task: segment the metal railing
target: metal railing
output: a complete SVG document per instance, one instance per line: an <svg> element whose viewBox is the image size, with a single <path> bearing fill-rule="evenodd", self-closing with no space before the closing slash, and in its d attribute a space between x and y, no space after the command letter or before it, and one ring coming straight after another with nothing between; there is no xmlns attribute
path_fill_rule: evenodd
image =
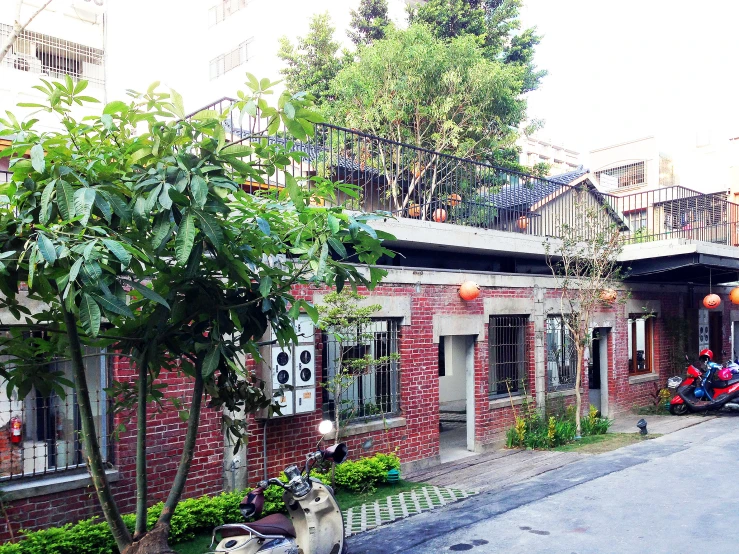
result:
<svg viewBox="0 0 739 554"><path fill-rule="evenodd" d="M628 228L623 235L627 243L637 243L677 238L702 241L735 246L739 245L739 235L737 227L739 220L739 205L729 202L724 193L704 194L681 186L674 186L620 196L607 196L608 201L616 213L622 214Z"/></svg>

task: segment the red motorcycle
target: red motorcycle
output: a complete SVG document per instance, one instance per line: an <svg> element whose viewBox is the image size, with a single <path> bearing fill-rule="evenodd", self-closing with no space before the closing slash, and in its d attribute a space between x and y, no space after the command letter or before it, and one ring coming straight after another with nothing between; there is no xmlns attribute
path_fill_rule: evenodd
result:
<svg viewBox="0 0 739 554"><path fill-rule="evenodd" d="M734 402L739 399L739 374L735 373L729 368L712 362L713 356L712 351L706 349L700 352L700 360L706 368L702 370L692 364L687 368L687 378L674 377L668 380L668 388L678 389L669 406L670 412L674 415L679 415L710 410L718 410L725 407L739 410L739 403Z"/></svg>

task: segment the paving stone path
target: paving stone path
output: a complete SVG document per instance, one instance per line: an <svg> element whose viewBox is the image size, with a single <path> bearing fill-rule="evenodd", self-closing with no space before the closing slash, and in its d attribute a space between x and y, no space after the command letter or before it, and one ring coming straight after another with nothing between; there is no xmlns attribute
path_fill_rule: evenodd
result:
<svg viewBox="0 0 739 554"><path fill-rule="evenodd" d="M391 522L423 512L429 511L469 497L478 494L478 490L466 490L428 485L412 491L408 491L379 500L351 508L343 512L346 536L363 532Z"/></svg>

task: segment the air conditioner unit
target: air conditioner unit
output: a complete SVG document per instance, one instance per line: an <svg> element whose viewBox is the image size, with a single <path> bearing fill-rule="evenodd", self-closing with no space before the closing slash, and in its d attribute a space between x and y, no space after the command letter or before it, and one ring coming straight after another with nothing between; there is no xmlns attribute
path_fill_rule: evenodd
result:
<svg viewBox="0 0 739 554"><path fill-rule="evenodd" d="M22 71L37 73L41 73L41 62L35 56L23 54L14 54L8 54L3 61L3 65Z"/></svg>

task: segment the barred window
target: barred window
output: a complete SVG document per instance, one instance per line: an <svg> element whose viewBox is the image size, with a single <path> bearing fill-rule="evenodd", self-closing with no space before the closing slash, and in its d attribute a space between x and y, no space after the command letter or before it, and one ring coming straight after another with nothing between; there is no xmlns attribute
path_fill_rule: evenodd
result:
<svg viewBox="0 0 739 554"><path fill-rule="evenodd" d="M209 26L214 26L228 18L238 11L246 7L247 3L247 0L220 0L217 4L209 9Z"/></svg>
<svg viewBox="0 0 739 554"><path fill-rule="evenodd" d="M245 63L249 58L248 45L254 40L251 38L246 41L242 42L238 47L231 51L221 55L210 61L210 80L214 79L224 74Z"/></svg>
<svg viewBox="0 0 739 554"><path fill-rule="evenodd" d="M92 84L103 85L105 81L104 64L104 51L100 49L57 38L49 35L23 30L14 42L11 50L0 64L14 69L48 76L52 78L62 78L67 75L75 79L84 79ZM4 42L9 37L13 27L6 24L0 24L0 43Z"/></svg>
<svg viewBox="0 0 739 554"><path fill-rule="evenodd" d="M653 318L646 318L634 316L628 320L628 342L629 348L628 369L629 373L633 374L648 373L652 371L653 347Z"/></svg>
<svg viewBox="0 0 739 554"><path fill-rule="evenodd" d="M577 358L577 352L572 338L561 316L551 316L546 319L547 355L547 367L549 390L554 391L574 388L576 378Z"/></svg>
<svg viewBox="0 0 739 554"><path fill-rule="evenodd" d="M0 382L0 480L13 480L25 477L40 476L57 473L61 471L85 467L81 434L81 422L75 389L64 386L64 397L52 391L48 396L34 389L20 401L16 391L9 398L5 382ZM94 423L104 460L109 460L110 434L108 399L104 390L109 380L107 358L101 349L86 348L84 361L94 417ZM64 378L74 383L71 365L67 360L45 366L49 371L61 372ZM20 429L14 430L14 425L19 425Z"/></svg>
<svg viewBox="0 0 739 554"><path fill-rule="evenodd" d="M489 340L489 393L491 397L512 394L522 394L527 387L527 363L526 332L528 321L528 316L492 316L490 320L488 336Z"/></svg>
<svg viewBox="0 0 739 554"><path fill-rule="evenodd" d="M324 409L333 420L336 408L341 410L344 420L361 421L384 416L397 414L400 409L399 374L399 363L397 359L391 359L383 363L375 364L364 370L354 372L348 386L341 396L338 407L332 391L324 389ZM323 381L327 382L336 375L338 360L349 360L362 358L366 356L376 359L398 355L399 324L397 320L389 319L376 319L363 328L358 327L354 338L345 338L340 342L328 333L323 333ZM343 346L343 353L338 352Z"/></svg>
<svg viewBox="0 0 739 554"><path fill-rule="evenodd" d="M600 179L602 175L607 175L617 178L619 188L623 188L646 183L646 172L645 167L646 165L644 161L634 163L595 172L595 176Z"/></svg>

